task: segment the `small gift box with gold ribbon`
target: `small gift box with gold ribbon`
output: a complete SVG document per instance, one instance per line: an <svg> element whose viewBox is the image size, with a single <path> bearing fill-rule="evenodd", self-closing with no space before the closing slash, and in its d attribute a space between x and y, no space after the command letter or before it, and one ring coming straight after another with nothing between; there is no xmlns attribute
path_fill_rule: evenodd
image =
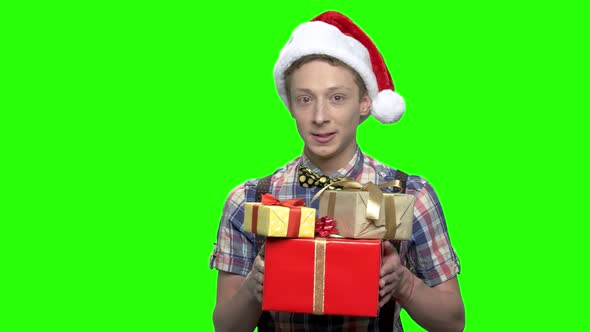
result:
<svg viewBox="0 0 590 332"><path fill-rule="evenodd" d="M267 238L265 246L265 266L262 309L266 311L280 311L304 313L310 313L318 315L338 315L376 317L378 312L379 288L379 274L381 263L381 240L358 240L334 238L318 238L311 239L289 239Z"/></svg>
<svg viewBox="0 0 590 332"><path fill-rule="evenodd" d="M315 227L316 209L305 207L302 199L292 199L281 201L269 194L262 195L260 203L244 203L244 230L249 232L272 237L277 237L298 238L296 237L310 238L314 237Z"/></svg>
<svg viewBox="0 0 590 332"><path fill-rule="evenodd" d="M412 232L413 214L415 198L413 195L383 193L380 189L393 184L389 183L378 186L370 182L364 185L357 182L347 180L333 183L343 188L340 190L321 190L315 198L320 197L319 210L319 215L334 218L340 235L346 238L369 239L409 240Z"/></svg>

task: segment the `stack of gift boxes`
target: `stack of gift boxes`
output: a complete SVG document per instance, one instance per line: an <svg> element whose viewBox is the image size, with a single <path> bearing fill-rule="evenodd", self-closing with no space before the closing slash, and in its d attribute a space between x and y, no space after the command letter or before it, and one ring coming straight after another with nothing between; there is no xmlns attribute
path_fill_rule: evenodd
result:
<svg viewBox="0 0 590 332"><path fill-rule="evenodd" d="M244 230L250 232L267 236L265 244L265 266L262 309L268 311L284 311L322 315L377 316L379 308L379 277L382 253L382 240L408 240L411 236L414 204L414 195L384 193L374 185L353 184L345 185L343 190L323 190L315 196L320 198L319 210L303 206L303 201L297 199L280 201L268 194L262 195L262 201L257 203L245 203Z"/></svg>

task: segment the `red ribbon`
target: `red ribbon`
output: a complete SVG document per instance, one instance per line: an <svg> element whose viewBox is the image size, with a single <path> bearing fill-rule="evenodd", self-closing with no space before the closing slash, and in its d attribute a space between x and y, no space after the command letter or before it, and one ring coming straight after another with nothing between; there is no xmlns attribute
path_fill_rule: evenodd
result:
<svg viewBox="0 0 590 332"><path fill-rule="evenodd" d="M290 199L282 201L279 200L270 194L267 193L262 195L261 199L261 203L264 205L277 205L281 206L290 207L304 206L305 204L303 200L304 199Z"/></svg>
<svg viewBox="0 0 590 332"><path fill-rule="evenodd" d="M335 220L330 217L326 216L325 216L316 220L315 225L315 232L316 236L321 237L327 237L331 234L337 234L338 232L335 225Z"/></svg>
<svg viewBox="0 0 590 332"><path fill-rule="evenodd" d="M288 223L287 233L286 237L298 237L301 219L301 209L300 207L305 205L303 199L290 199L282 201L279 200L270 194L267 193L262 195L261 200L262 205L271 205L282 206L290 208L289 218Z"/></svg>

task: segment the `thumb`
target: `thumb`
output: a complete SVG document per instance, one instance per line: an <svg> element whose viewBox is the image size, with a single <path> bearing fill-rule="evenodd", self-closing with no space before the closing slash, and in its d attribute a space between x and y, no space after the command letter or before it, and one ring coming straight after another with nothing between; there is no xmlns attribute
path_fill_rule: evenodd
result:
<svg viewBox="0 0 590 332"><path fill-rule="evenodd" d="M265 242L261 247L258 253L258 257L259 256L262 258L266 257L265 256Z"/></svg>
<svg viewBox="0 0 590 332"><path fill-rule="evenodd" d="M388 256L394 254L394 253L397 254L397 251L390 241L383 241L383 256Z"/></svg>

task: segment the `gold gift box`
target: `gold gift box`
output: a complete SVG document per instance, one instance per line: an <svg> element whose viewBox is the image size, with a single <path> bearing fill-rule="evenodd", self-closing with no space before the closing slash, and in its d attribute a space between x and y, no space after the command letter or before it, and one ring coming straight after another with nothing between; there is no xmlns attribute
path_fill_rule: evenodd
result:
<svg viewBox="0 0 590 332"><path fill-rule="evenodd" d="M272 237L286 237L313 238L315 233L315 227L316 209L307 207L303 207L291 208L283 206L273 205L264 205L260 203L244 203L245 210L244 217L244 230L249 232ZM297 221L292 218L296 215L295 209L300 209L300 217ZM300 226L296 226L298 220ZM295 223L290 224L291 220Z"/></svg>
<svg viewBox="0 0 590 332"><path fill-rule="evenodd" d="M319 216L329 216L335 220L338 234L348 238L371 239L409 240L412 232L413 214L415 199L414 195L383 193L379 211L379 218L375 220L367 219L367 207L369 203L369 191L331 191L323 192L320 198L319 209Z"/></svg>

